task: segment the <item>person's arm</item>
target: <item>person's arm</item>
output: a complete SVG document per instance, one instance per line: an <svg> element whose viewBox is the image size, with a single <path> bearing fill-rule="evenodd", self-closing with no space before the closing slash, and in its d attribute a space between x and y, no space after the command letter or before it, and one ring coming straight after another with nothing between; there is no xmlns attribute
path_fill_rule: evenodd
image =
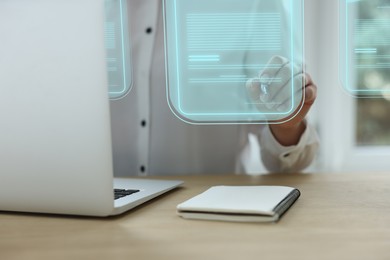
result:
<svg viewBox="0 0 390 260"><path fill-rule="evenodd" d="M286 58L279 56L273 56L269 62L267 68L260 72L259 78L252 79L247 82L247 90L251 98L256 104L257 108L261 111L265 111L270 108L274 111L278 111L279 108L285 109L286 105L291 98L287 95L291 93L289 89L291 80L295 81L295 87L299 84L304 84L302 91L296 90L296 99L304 90L304 98L302 102L296 109L300 111L291 114L289 118L282 119L283 123L279 123L276 121L270 122L270 125L260 135L261 151L263 163L270 171L293 171L302 170L311 162L318 147L318 140L314 129L309 129L305 122L305 118L311 107L314 103L317 95L317 88L309 75L302 72L301 66L291 64ZM263 76L265 79L272 78L278 78L282 81L265 84L262 81ZM294 70L294 78L291 78L291 71ZM267 104L277 104L272 106L267 106ZM274 64L278 65L276 69L274 68ZM265 89L261 85L267 85Z"/></svg>
<svg viewBox="0 0 390 260"><path fill-rule="evenodd" d="M317 88L308 74L305 74L305 100L301 109L295 117L286 123L269 125L262 133L260 137L262 161L269 171L278 172L285 172L300 171L307 167L312 161L318 149L319 144L317 135L315 129L307 124L305 118L311 107L314 103L317 95Z"/></svg>
<svg viewBox="0 0 390 260"><path fill-rule="evenodd" d="M275 138L280 144L284 146L288 146L297 145L302 135L306 129L306 125L304 119L309 111L311 107L314 103L317 96L317 88L308 74L305 74L305 98L303 106L299 112L294 118L287 122L282 124L274 124L270 125L271 132Z"/></svg>
<svg viewBox="0 0 390 260"><path fill-rule="evenodd" d="M269 172L298 172L303 170L311 164L317 152L319 145L319 143L316 131L313 126L307 125L306 121L303 121L305 128L304 132L299 137L299 142L293 145L284 146L277 140L272 132L270 127L265 127L259 136L261 152L261 160Z"/></svg>

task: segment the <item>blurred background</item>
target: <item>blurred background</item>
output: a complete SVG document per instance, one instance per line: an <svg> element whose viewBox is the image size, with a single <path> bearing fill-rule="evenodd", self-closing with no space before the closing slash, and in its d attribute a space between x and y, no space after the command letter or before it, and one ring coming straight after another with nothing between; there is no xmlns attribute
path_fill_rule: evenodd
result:
<svg viewBox="0 0 390 260"><path fill-rule="evenodd" d="M353 96L343 89L339 79L340 40L339 19L339 5L341 0L305 0L305 35L307 70L318 86L318 99L313 110L310 115L310 121L317 127L321 142L321 148L316 161L308 171L331 172L363 172L368 173L372 171L379 172L388 172L390 168L390 97L385 95L372 98L359 98ZM358 77L356 84L364 85L366 81L374 81L386 88L390 88L390 69L373 70ZM366 19L375 17L378 4L390 6L389 1L377 0L371 0L372 8L363 8L355 13L357 19ZM360 36L365 37L380 37L384 47L390 52L390 36L389 23L385 27L379 28L377 32L372 32ZM390 8L389 14L386 21L390 21Z"/></svg>

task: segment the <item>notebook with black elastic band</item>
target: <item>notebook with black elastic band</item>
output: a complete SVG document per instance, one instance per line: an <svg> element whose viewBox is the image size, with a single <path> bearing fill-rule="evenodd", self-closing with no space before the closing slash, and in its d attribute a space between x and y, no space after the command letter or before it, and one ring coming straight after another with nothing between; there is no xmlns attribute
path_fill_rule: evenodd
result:
<svg viewBox="0 0 390 260"><path fill-rule="evenodd" d="M279 220L295 202L299 198L301 194L299 190L295 188L283 186L215 186L196 196L178 205L177 210L178 215L184 218L189 219L244 222L275 222Z"/></svg>

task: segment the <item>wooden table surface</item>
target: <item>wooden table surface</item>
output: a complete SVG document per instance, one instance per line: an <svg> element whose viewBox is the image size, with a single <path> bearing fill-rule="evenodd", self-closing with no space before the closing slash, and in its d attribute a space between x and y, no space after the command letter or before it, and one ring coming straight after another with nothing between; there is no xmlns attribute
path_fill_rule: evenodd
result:
<svg viewBox="0 0 390 260"><path fill-rule="evenodd" d="M390 259L390 174L368 174L294 174L286 175L278 174L255 177L230 175L222 176L201 176L167 177L163 179L181 179L186 182L182 187L158 198L121 216L104 219L45 215L20 214L0 212L0 259L127 259L239 259ZM214 185L285 185L299 188L303 194L278 223L239 223L185 220L176 215L176 205Z"/></svg>

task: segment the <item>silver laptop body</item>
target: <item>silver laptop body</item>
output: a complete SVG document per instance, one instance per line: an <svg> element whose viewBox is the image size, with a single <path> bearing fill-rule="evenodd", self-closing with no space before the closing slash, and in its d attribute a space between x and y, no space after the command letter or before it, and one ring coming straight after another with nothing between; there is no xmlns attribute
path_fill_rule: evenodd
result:
<svg viewBox="0 0 390 260"><path fill-rule="evenodd" d="M11 211L98 216L114 215L124 212L181 184L181 181L161 181L130 179L113 179L110 115L107 82L106 53L104 37L104 0L0 0L0 175L0 211ZM141 191L114 201L113 183L115 188L140 190Z"/></svg>

